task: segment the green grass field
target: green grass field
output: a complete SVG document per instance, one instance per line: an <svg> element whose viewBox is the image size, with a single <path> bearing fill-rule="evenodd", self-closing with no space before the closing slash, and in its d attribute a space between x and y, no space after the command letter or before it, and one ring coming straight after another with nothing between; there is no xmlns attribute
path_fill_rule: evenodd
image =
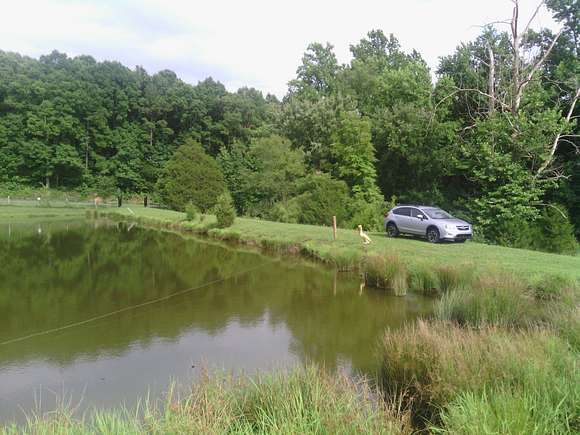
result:
<svg viewBox="0 0 580 435"><path fill-rule="evenodd" d="M226 229L212 229L209 233L218 237L235 238L243 241L270 242L304 247L323 258L330 258L336 255L360 254L397 256L406 263L437 267L475 268L479 270L512 272L527 279L532 279L540 275L553 274L564 276L573 279L580 279L580 257L554 254L468 242L463 244L445 243L433 245L423 240L404 237L393 239L389 238L383 233L369 233L374 242L365 248L355 230L338 229L337 241L332 241L332 229L328 227L281 223L245 218L236 218L234 225ZM164 223L178 223L184 221L186 214L172 211L131 206L127 207L107 209L107 212L116 214L129 218L143 218ZM211 227L215 220L214 216L207 216L202 223L182 223L183 228L199 229Z"/></svg>

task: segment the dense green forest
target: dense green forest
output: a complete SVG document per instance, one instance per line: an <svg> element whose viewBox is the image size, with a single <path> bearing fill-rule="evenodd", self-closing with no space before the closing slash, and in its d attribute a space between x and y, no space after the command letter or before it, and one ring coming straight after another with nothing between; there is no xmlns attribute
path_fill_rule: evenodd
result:
<svg viewBox="0 0 580 435"><path fill-rule="evenodd" d="M90 56L71 57L56 51L37 59L0 51L0 182L5 186L46 186L99 194L147 193L163 200L171 168L182 166L170 161L180 146L180 155L200 156L195 171L210 171L211 190L229 190L239 214L291 222L324 224L334 214L344 227L362 223L371 228L381 228L383 210L393 201L435 203L475 223L479 239L501 244L560 252L575 252L574 234L580 238L579 76L580 8L573 0L551 0L546 2L563 31L534 31L516 13L506 29L487 26L475 40L460 44L453 54L440 58L435 80L419 52L404 52L395 36L374 29L351 47L352 61L340 65L330 44L313 43L309 45L282 101L249 87L230 92L212 77L191 86L167 70L150 75L141 66L132 70L116 62L98 62Z"/></svg>

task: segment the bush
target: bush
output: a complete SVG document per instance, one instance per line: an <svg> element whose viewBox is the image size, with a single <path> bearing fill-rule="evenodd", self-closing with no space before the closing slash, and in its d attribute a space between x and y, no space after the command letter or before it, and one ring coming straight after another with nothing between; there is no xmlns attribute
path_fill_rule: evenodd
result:
<svg viewBox="0 0 580 435"><path fill-rule="evenodd" d="M569 218L565 208L557 204L551 204L542 210L541 214L534 220L526 220L519 217L503 217L496 220L493 225L487 228L484 235L486 240L504 246L564 254L576 254L578 247L574 232L574 227Z"/></svg>
<svg viewBox="0 0 580 435"><path fill-rule="evenodd" d="M349 204L350 217L348 226L355 229L358 225L362 225L365 230L372 231L384 231L384 216L388 210L395 205L392 201L387 203L381 195L367 195L360 193L355 193Z"/></svg>
<svg viewBox="0 0 580 435"><path fill-rule="evenodd" d="M279 202L274 205L266 216L270 220L287 223L299 223L301 216L301 211L299 201L296 197L292 199L284 202Z"/></svg>
<svg viewBox="0 0 580 435"><path fill-rule="evenodd" d="M188 221L193 221L197 219L200 213L198 208L194 205L190 203L185 207L186 219Z"/></svg>
<svg viewBox="0 0 580 435"><path fill-rule="evenodd" d="M228 191L222 194L218 197L217 202L214 208L214 213L216 217L217 221L217 226L220 228L224 228L232 226L236 217L236 213L232 198Z"/></svg>
<svg viewBox="0 0 580 435"><path fill-rule="evenodd" d="M167 206L179 211L184 211L187 204L191 203L198 207L202 212L206 212L216 204L217 197L226 189L223 175L216 161L210 156L205 153L201 145L193 140L188 140L176 150L174 155L164 168L157 185L161 199Z"/></svg>
<svg viewBox="0 0 580 435"><path fill-rule="evenodd" d="M549 252L575 255L579 247L574 234L574 227L570 221L568 214L564 207L556 204L552 204L544 209L536 224L537 232L542 236L537 238L537 244L532 246L532 248Z"/></svg>
<svg viewBox="0 0 580 435"><path fill-rule="evenodd" d="M345 222L347 215L346 205L349 201L348 188L345 182L333 179L327 174L315 174L306 178L301 188L302 193L297 199L300 209L300 223L316 225L330 225L332 221L332 216L336 216L338 223Z"/></svg>

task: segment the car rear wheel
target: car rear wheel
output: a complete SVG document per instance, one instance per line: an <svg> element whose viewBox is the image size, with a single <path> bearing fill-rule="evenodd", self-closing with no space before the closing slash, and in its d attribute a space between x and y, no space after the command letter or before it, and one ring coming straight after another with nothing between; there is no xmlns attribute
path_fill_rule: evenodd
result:
<svg viewBox="0 0 580 435"><path fill-rule="evenodd" d="M396 225L396 224L392 223L392 222L387 225L387 233L389 237L396 237L399 235L399 231Z"/></svg>
<svg viewBox="0 0 580 435"><path fill-rule="evenodd" d="M440 234L437 228L433 227L432 227L427 230L427 240L432 243L438 243L440 240Z"/></svg>

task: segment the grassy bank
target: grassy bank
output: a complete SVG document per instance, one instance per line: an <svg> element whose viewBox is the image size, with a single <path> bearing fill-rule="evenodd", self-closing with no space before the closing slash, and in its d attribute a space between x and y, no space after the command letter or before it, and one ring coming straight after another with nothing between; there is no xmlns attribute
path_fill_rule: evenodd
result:
<svg viewBox="0 0 580 435"><path fill-rule="evenodd" d="M353 434L357 433L390 434L410 433L406 414L399 412L394 404L387 404L375 395L365 382L354 383L343 376L333 376L314 368L307 368L250 378L234 378L230 376L215 376L207 377L194 387L191 393L181 398L170 391L165 402L156 404L145 402L139 409L120 411L98 412L84 417L72 416L69 410L65 410L47 415L32 416L24 427L7 427L0 430L1 435L32 434L164 434L249 434L253 433L320 434Z"/></svg>
<svg viewBox="0 0 580 435"><path fill-rule="evenodd" d="M405 237L394 239L387 238L384 233L370 233L374 243L366 247L362 246L361 240L354 230L339 229L337 240L332 240L332 230L328 227L280 223L246 218L237 218L233 226L225 229L215 228L215 217L207 216L192 222L186 221L183 213L165 210L136 207L106 209L106 215L118 219L136 220L145 224L167 227L183 231L200 232L216 238L254 245L273 250L302 254L335 265L341 269L359 269L365 271L369 285L389 288L402 295L408 290L425 293L442 293L451 287L472 286L479 276L486 275L510 274L532 286L550 276L572 281L580 281L580 257L560 255L474 243L457 244L447 243L433 245L425 241Z"/></svg>

